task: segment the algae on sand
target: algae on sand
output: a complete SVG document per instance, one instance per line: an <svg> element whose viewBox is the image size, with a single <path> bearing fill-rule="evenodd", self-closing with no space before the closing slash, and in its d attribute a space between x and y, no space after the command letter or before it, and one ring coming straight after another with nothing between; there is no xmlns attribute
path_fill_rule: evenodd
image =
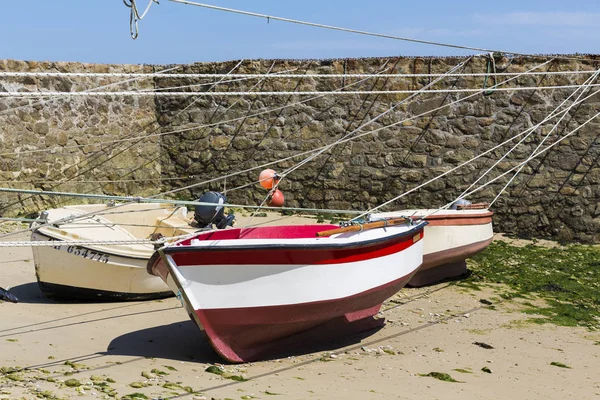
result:
<svg viewBox="0 0 600 400"><path fill-rule="evenodd" d="M420 376L429 377L430 377L443 381L447 382L460 383L464 383L460 381L458 381L453 378L449 374L440 372L431 372L427 374L420 374Z"/></svg>
<svg viewBox="0 0 600 400"><path fill-rule="evenodd" d="M461 287L472 288L482 284L506 284L510 290L501 297L506 299L529 298L533 295L544 300L546 304L542 306L535 306L530 303L525 305L524 313L538 315L529 319L533 323L551 323L564 326L581 326L593 329L600 329L600 248L583 245L573 245L550 248L533 245L519 247L500 241L495 241L483 252L473 257L469 262L469 266L473 273L463 282L457 284Z"/></svg>

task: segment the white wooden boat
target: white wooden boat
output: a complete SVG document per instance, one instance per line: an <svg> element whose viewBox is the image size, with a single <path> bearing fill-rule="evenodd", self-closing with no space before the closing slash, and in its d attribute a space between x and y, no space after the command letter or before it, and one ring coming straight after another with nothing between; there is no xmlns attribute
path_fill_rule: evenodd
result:
<svg viewBox="0 0 600 400"><path fill-rule="evenodd" d="M418 287L428 285L445 279L457 277L467 272L466 259L482 251L492 242L493 234L492 219L493 213L488 210L486 205L477 205L473 204L463 209L453 210L418 209L372 214L371 220L404 216L408 216L414 219L420 219L424 217L428 224L425 228L425 232L423 248L423 265L408 283L408 286Z"/></svg>
<svg viewBox="0 0 600 400"><path fill-rule="evenodd" d="M42 292L48 297L55 299L95 301L147 300L172 296L172 292L160 278L151 276L146 273L146 264L155 250L151 244L104 245L100 244L73 246L60 242L77 240L100 241L129 241L149 238L154 234L161 234L166 237L171 237L194 232L199 229L192 227L185 207L175 207L165 204L136 204L116 206L101 204L68 206L47 211L43 214L48 221L56 221L71 217L86 216L69 223L42 226L43 220L32 223L32 228L39 227L32 232L31 239L35 241L56 241L56 246L32 247L38 284Z"/></svg>
<svg viewBox="0 0 600 400"><path fill-rule="evenodd" d="M371 329L384 323L383 319L377 320L372 317L379 311L383 301L399 291L410 279L422 264L422 236L425 223L407 223L403 218L403 224L384 226L380 221L377 228L349 231L334 225L295 225L232 229L201 233L191 238L168 245L158 251L161 257L153 257L148 266L149 272L160 277L182 296L187 311L191 318L206 335L217 353L230 362L245 362L262 358L283 348L289 349L314 339L333 338Z"/></svg>

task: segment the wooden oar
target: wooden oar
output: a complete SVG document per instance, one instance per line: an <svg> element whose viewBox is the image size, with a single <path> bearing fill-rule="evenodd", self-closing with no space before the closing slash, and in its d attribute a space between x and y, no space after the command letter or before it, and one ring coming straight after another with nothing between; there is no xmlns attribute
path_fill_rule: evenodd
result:
<svg viewBox="0 0 600 400"><path fill-rule="evenodd" d="M330 236L335 234L348 232L365 230L372 229L401 224L405 224L411 221L411 219L403 217L397 217L399 218L394 218L376 221L368 223L362 224L352 225L335 229L318 232L316 234L317 237L321 237Z"/></svg>

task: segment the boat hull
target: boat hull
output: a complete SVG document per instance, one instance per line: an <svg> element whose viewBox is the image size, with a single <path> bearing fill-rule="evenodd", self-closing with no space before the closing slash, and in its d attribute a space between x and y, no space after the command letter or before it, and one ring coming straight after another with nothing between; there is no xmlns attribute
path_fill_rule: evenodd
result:
<svg viewBox="0 0 600 400"><path fill-rule="evenodd" d="M161 204L132 204L112 206L101 204L87 204L89 205L68 206L46 211L45 215L48 221L58 221L59 223L44 224L42 220L32 223L33 232L30 238L34 241L51 241L55 245L45 246L32 246L37 280L42 293L52 299L72 301L125 301L158 299L173 296L172 292L160 278L148 275L145 266L155 250L151 244L94 244L74 246L65 242L72 241L105 241L124 242L146 239L152 234L159 233L167 237L194 232L196 228L190 226L186 216L187 209Z"/></svg>
<svg viewBox="0 0 600 400"><path fill-rule="evenodd" d="M484 208L483 210L442 210L432 214L433 210L407 210L373 215L374 219L384 217L396 217L402 215L410 215L415 219L424 216L428 224L425 228L423 251L423 265L406 286L421 287L445 280L458 277L467 273L466 260L487 248L492 241L493 235L492 217L493 213Z"/></svg>
<svg viewBox="0 0 600 400"><path fill-rule="evenodd" d="M102 252L92 247L60 245L60 240L34 232L31 240L38 241L56 241L56 246L32 247L37 281L41 291L46 297L57 300L88 301L130 301L159 299L173 296L173 293L161 279L146 274L146 265L149 258L134 258ZM84 258L83 254L89 255Z"/></svg>
<svg viewBox="0 0 600 400"><path fill-rule="evenodd" d="M283 348L287 349L325 337L338 337L380 326L384 321L374 319L384 301L402 288L422 264L422 241L423 225L410 229L385 228L400 233L378 238L377 232L365 231L346 235L361 239L346 246L329 246L335 239L319 239L319 245L311 245L309 240L301 240L304 244L279 243L275 240L239 245L234 241L221 240L202 246L165 247L162 251L164 256L148 267L151 271L173 285L182 296L191 317L206 334L216 352L229 362L247 362L267 357ZM318 226L319 230L326 230L328 226Z"/></svg>

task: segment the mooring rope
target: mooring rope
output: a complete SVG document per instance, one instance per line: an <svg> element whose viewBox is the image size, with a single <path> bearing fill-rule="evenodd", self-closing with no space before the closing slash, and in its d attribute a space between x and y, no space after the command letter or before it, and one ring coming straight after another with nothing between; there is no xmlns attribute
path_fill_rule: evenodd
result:
<svg viewBox="0 0 600 400"><path fill-rule="evenodd" d="M464 198L465 194L469 191L486 176L501 162L505 159L521 144L546 122L559 115L558 112L570 99L578 93L579 89L584 88L584 90L590 87L589 84L595 80L600 72L600 68L593 76L588 79L585 83L572 93L564 100L545 118L540 122L532 127L528 128L525 132L529 132L523 137L509 150L503 154L501 158L498 160L490 167L475 181L455 199L455 201ZM553 128L546 137L547 138L554 130L572 108L577 105L581 104L580 99L583 94L583 90L577 98L574 103L569 106L562 114L559 121L555 124ZM542 146L545 139L540 144L538 148ZM491 206L495 201L489 204Z"/></svg>
<svg viewBox="0 0 600 400"><path fill-rule="evenodd" d="M375 90L353 91L266 91L250 92L246 91L240 92L230 91L215 92L193 91L187 92L171 91L173 92L141 91L90 92L59 92L55 91L41 92L16 92L12 91L0 92L0 97L4 97L27 98L32 97L36 98L41 97L104 97L108 96L121 97L137 96L142 97L218 97L223 96L227 97L248 96L306 96L329 95L338 96L361 95L370 95L374 94L381 95L410 94L421 93L421 89L408 90ZM484 90L484 92L515 92L533 90L546 90L571 89L580 87L582 85L564 85L529 87L530 86L520 87L500 88L495 85ZM474 88L466 88L462 89L428 89L425 93L437 94L458 93L480 93L482 89ZM592 87L600 86L600 84L593 84Z"/></svg>
<svg viewBox="0 0 600 400"><path fill-rule="evenodd" d="M135 78L208 78L210 79L228 77L226 78L257 79L336 79L345 78L349 79L360 78L425 78L448 77L463 77L512 76L518 75L525 76L550 75L582 75L593 74L596 70L567 70L567 71L531 72L526 73L520 72L474 73L393 73L383 74L351 73L341 74L337 73L327 74L291 74L290 71L278 72L270 74L256 74L244 73L236 74L214 73L118 73L54 72L24 72L0 71L0 78L5 77L66 77L81 78L85 77L110 78L130 77ZM206 86L213 83L202 83Z"/></svg>

